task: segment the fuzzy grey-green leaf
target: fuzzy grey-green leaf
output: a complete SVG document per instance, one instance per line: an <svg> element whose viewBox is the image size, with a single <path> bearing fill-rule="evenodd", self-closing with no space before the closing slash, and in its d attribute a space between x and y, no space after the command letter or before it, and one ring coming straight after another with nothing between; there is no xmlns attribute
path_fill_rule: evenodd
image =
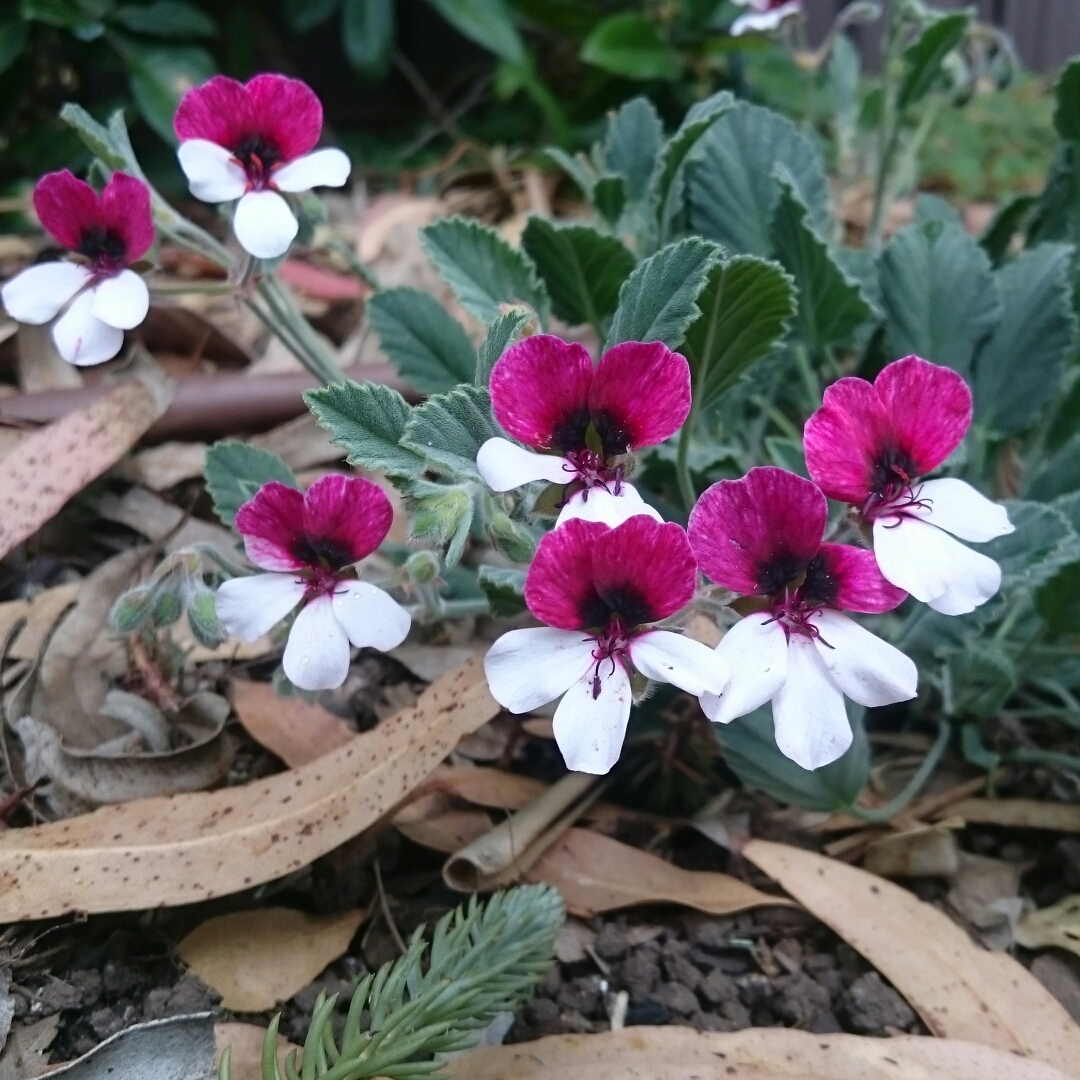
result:
<svg viewBox="0 0 1080 1080"><path fill-rule="evenodd" d="M412 412L401 440L402 446L422 456L432 470L457 479L479 479L476 463L477 451L486 440L502 434L492 417L490 395L486 389L473 386L461 386L447 393L433 396Z"/></svg>
<svg viewBox="0 0 1080 1080"><path fill-rule="evenodd" d="M215 512L225 525L232 526L239 508L252 498L263 485L271 481L278 481L292 487L297 487L296 479L291 469L275 454L239 441L226 441L214 444L207 450L204 468L207 489L213 500Z"/></svg>

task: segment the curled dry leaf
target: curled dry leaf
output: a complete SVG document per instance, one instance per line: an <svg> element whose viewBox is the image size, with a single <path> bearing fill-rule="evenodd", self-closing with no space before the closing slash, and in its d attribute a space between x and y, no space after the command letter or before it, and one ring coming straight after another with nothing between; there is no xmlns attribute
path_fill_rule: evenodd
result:
<svg viewBox="0 0 1080 1080"><path fill-rule="evenodd" d="M933 1034L943 1038L960 1038L1035 1058L1073 1077L1080 1076L1080 1030L1061 1006L1023 966L1006 954L989 952L976 944L947 916L899 886L844 863L786 845L754 839L744 847L742 855L766 873L875 966L909 1002Z"/></svg>
<svg viewBox="0 0 1080 1080"><path fill-rule="evenodd" d="M883 877L951 876L960 869L960 853L954 830L944 825L933 827L924 827L886 835L867 844L863 858L863 866L867 871Z"/></svg>
<svg viewBox="0 0 1080 1080"><path fill-rule="evenodd" d="M1080 833L1080 805L1064 803L1047 802L1031 799L965 799L941 811L936 816L943 816L961 818L966 822L977 824L990 824L1022 828L1036 828L1069 833Z"/></svg>
<svg viewBox="0 0 1080 1080"><path fill-rule="evenodd" d="M8 659L32 661L36 659L50 631L61 615L75 601L81 586L81 582L70 582L44 590L29 600L13 600L0 603L0 640L5 639L18 621L24 617L27 623L14 641L8 653Z"/></svg>
<svg viewBox="0 0 1080 1080"><path fill-rule="evenodd" d="M447 795L435 793L411 802L394 816L393 824L400 833L416 844L446 854L455 852L491 830L492 821L483 810L455 807Z"/></svg>
<svg viewBox="0 0 1080 1080"><path fill-rule="evenodd" d="M958 871L951 879L947 900L951 907L964 918L987 947L997 950L1008 948L1013 942L1012 925L1022 912L1023 903L1019 896L1020 879L1024 868L1019 864L960 851Z"/></svg>
<svg viewBox="0 0 1080 1080"><path fill-rule="evenodd" d="M527 881L549 883L561 892L569 913L583 917L647 903L675 903L714 915L724 915L761 906L791 906L791 901L764 893L727 874L684 870L654 855L589 830L571 829L524 874Z"/></svg>
<svg viewBox="0 0 1080 1080"><path fill-rule="evenodd" d="M74 911L119 911L189 903L240 890L293 872L356 835L390 811L435 768L462 738L498 713L499 706L489 695L479 658L429 687L415 705L308 765L242 786L111 806L70 820L0 833L0 922L55 917Z"/></svg>
<svg viewBox="0 0 1080 1080"><path fill-rule="evenodd" d="M117 462L165 411L173 394L171 387L146 356L146 363L137 366L136 377L24 439L0 462L0 558L54 517L69 499Z"/></svg>
<svg viewBox="0 0 1080 1080"><path fill-rule="evenodd" d="M207 920L185 937L176 948L180 958L198 977L222 996L222 1007L240 1012L264 1012L293 996L345 952L367 913L359 909L326 916L314 916L288 908L263 908L230 913Z"/></svg>
<svg viewBox="0 0 1080 1080"><path fill-rule="evenodd" d="M885 1039L833 1034L821 1035L785 1028L758 1028L730 1034L700 1033L684 1027L637 1027L599 1034L554 1036L527 1043L479 1049L449 1063L444 1070L448 1080L630 1080L801 1080L1065 1080L1067 1075L1049 1066L978 1044L907 1036Z"/></svg>
<svg viewBox="0 0 1080 1080"><path fill-rule="evenodd" d="M1014 928L1014 936L1017 943L1026 948L1035 949L1059 947L1080 955L1080 895L1072 895L1047 908L1029 912L1021 917Z"/></svg>
<svg viewBox="0 0 1080 1080"><path fill-rule="evenodd" d="M298 697L282 698L270 683L258 683L245 680L233 680L231 684L232 705L241 723L249 735L291 767L300 766L344 745L356 736L356 732L343 720L316 703L309 703Z"/></svg>
<svg viewBox="0 0 1080 1080"><path fill-rule="evenodd" d="M203 474L207 444L170 441L139 452L121 462L114 471L114 475L155 492L164 491L185 480L200 478Z"/></svg>

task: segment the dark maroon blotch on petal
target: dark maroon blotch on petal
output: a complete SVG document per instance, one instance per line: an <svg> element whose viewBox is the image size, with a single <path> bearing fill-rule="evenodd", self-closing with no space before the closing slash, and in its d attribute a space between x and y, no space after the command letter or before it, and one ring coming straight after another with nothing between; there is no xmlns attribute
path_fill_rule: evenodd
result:
<svg viewBox="0 0 1080 1080"><path fill-rule="evenodd" d="M808 572L803 591L806 601L812 606L823 605L838 609L866 613L883 613L894 609L906 599L907 593L888 582L881 574L874 552L845 544L824 543L815 561L815 573Z"/></svg>
<svg viewBox="0 0 1080 1080"><path fill-rule="evenodd" d="M376 550L389 532L393 518L393 507L387 495L377 484L363 478L331 474L318 480L308 489L303 501L303 525L311 563L319 562L331 570L338 570L361 560Z"/></svg>

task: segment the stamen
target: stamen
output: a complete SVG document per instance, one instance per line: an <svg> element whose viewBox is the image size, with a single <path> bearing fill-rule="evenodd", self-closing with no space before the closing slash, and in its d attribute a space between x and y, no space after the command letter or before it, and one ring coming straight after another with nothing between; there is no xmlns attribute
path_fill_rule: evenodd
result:
<svg viewBox="0 0 1080 1080"><path fill-rule="evenodd" d="M591 692L594 700L598 699L602 690L601 666L607 661L612 665L607 675L608 679L615 674L618 665L629 652L629 646L632 635L624 626L621 619L616 615L611 618L606 630L596 637L592 657L595 661L593 672Z"/></svg>

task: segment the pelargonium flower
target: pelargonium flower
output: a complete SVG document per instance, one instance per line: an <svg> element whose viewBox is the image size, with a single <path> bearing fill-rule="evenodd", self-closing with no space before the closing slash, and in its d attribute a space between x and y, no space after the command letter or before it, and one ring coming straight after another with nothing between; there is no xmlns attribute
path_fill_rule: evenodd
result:
<svg viewBox="0 0 1080 1080"><path fill-rule="evenodd" d="M341 150L329 148L313 151L321 135L324 114L319 99L304 82L276 74L260 74L245 85L221 75L185 93L174 117L174 129L180 142L178 157L194 197L215 204L238 200L232 223L238 241L251 255L271 259L284 254L298 232L298 221L281 192L301 193L318 186L341 187L352 169L348 158Z"/></svg>
<svg viewBox="0 0 1080 1080"><path fill-rule="evenodd" d="M703 494L689 516L689 539L700 568L714 582L754 600L736 602L754 610L726 632L716 650L733 672L724 697L703 696L700 704L710 719L724 724L771 701L778 749L805 769L816 769L840 757L853 741L844 703L845 696L865 706L880 706L908 699L916 694L917 670L909 658L844 615L842 610L873 613L891 610L903 601L905 593L883 579L871 552L848 545L822 542L828 514L825 496L813 483L776 467L753 468L742 480L717 482Z"/></svg>
<svg viewBox="0 0 1080 1080"><path fill-rule="evenodd" d="M535 335L519 342L506 351L491 371L490 387L494 414L503 429L539 454L501 438L488 439L481 447L476 461L482 478L495 491L506 491L539 479L566 486L567 497L557 524L579 517L615 525L633 515L645 514L663 520L624 479L627 453L662 442L683 426L691 406L691 380L687 360L661 343L626 342L609 349L595 366L585 348L550 335Z"/></svg>
<svg viewBox="0 0 1080 1080"><path fill-rule="evenodd" d="M632 703L631 672L675 685L696 695L722 692L728 679L727 668L711 649L680 634L650 627L676 613L693 598L697 568L685 533L678 525L658 523L648 515L637 515L613 529L600 523L575 519L544 536L526 577L525 600L532 614L547 626L509 631L497 640L484 659L491 694L514 714L531 711L561 696L554 718L554 734L568 769L596 774L607 773L619 758Z"/></svg>
<svg viewBox="0 0 1080 1080"><path fill-rule="evenodd" d="M381 588L356 579L352 566L376 550L391 528L393 510L387 495L372 481L332 474L315 481L305 493L275 481L265 485L237 512L236 523L250 561L269 573L230 579L218 587L216 611L226 631L246 641L256 640L289 614L299 604L303 605L290 629L283 659L284 672L293 684L305 690L331 689L344 683L350 667L350 645L388 650L400 645L410 630L411 616Z"/></svg>
<svg viewBox="0 0 1080 1080"><path fill-rule="evenodd" d="M52 320L71 302L51 331L58 350L66 361L83 367L112 359L122 348L125 330L137 327L146 317L150 298L144 279L128 267L142 258L155 240L149 190L143 181L121 172L114 173L99 196L90 185L64 170L44 175L33 191L34 208L42 225L56 241L85 261L54 261L31 266L7 283L0 294L7 312L17 321L38 326Z"/></svg>
<svg viewBox="0 0 1080 1080"><path fill-rule="evenodd" d="M731 26L730 31L731 36L739 36L749 31L769 32L776 29L786 18L800 13L802 6L801 0L732 0L741 7L749 7L750 11L737 17Z"/></svg>
<svg viewBox="0 0 1080 1080"><path fill-rule="evenodd" d="M877 562L886 579L943 614L954 615L969 613L992 597L1000 588L1001 570L993 560L957 541L984 542L1014 531L1005 510L959 479L919 480L938 467L961 442L972 419L972 394L960 374L911 355L886 366L872 384L859 378L843 378L825 390L823 405L806 421L803 444L809 473L828 497L853 505L862 519L872 525Z"/></svg>

